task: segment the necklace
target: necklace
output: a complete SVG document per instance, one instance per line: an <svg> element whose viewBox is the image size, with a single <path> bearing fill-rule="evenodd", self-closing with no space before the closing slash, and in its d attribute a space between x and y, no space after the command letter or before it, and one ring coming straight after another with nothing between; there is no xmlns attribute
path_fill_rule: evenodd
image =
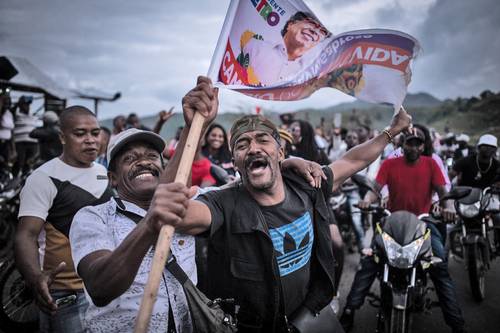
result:
<svg viewBox="0 0 500 333"><path fill-rule="evenodd" d="M488 167L484 171L480 169L479 163L478 156L476 156L476 163L478 170L478 172L475 178L476 181L478 181L482 178L482 174L487 173L489 170L492 164L492 159L490 158Z"/></svg>

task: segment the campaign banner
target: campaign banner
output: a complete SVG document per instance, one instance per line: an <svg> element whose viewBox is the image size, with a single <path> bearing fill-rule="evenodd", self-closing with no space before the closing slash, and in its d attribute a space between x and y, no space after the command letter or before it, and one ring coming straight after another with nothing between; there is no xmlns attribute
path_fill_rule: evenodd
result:
<svg viewBox="0 0 500 333"><path fill-rule="evenodd" d="M224 24L209 72L211 79L219 85L259 99L286 101L304 99L320 88L332 87L345 93L368 102L390 104L398 110L404 99L411 76L410 64L420 50L419 42L410 35L398 31L383 29L376 29L352 31L335 35L329 32L302 0L232 0Z"/></svg>

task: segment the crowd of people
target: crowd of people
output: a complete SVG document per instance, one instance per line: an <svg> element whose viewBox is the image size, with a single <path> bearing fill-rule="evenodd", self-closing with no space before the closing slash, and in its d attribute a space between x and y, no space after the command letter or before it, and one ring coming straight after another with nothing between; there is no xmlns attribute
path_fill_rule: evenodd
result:
<svg viewBox="0 0 500 333"><path fill-rule="evenodd" d="M136 113L114 117L112 130L101 126L92 112L83 106L70 106L59 114L47 110L41 119L31 114L32 97L23 95L13 104L9 92L1 93L0 161L3 173L26 178L21 194L15 248L17 266L34 293L40 307L40 332L132 332L152 262L154 245L162 225L173 225L176 231L170 247L174 258L190 279L212 299L234 299L226 310L237 317L239 332L293 332L296 324L306 313L317 315L337 296L343 258L342 240L327 199L346 184L354 185L345 190L361 261L339 322L347 332L353 326L355 310L361 307L377 272L359 209L378 200L371 191L367 193L350 182L351 175L360 174L372 179L386 198L384 203L390 211L406 210L417 215L429 212L434 194L441 198L454 184L485 188L499 181L498 143L495 135L483 134L475 146L471 146L469 136L449 133L442 137L425 126L411 123L411 117L402 108L385 130L379 132L362 123L350 122L347 128L316 126L288 114L281 116L281 124L275 124L261 115L246 115L235 122L229 131L215 121L218 109L218 91L208 78L200 77L196 85L183 99L184 125L167 140L159 135L163 125L173 116L173 109L160 112L153 130L144 126ZM190 308L181 284L169 270L165 269L149 327L149 331L194 332ZM463 332L465 324L448 268L445 247L446 230L430 223L433 253L443 260L430 271L446 322L454 332ZM195 111L205 115L203 132L192 164L191 187L173 182ZM442 215L445 220L454 220L453 206L442 200ZM221 182L213 168L219 168L228 176Z"/></svg>

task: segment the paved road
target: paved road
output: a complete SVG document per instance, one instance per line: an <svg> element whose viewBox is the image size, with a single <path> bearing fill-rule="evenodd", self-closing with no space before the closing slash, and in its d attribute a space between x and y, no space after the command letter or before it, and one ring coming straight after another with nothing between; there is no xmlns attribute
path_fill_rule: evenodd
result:
<svg viewBox="0 0 500 333"><path fill-rule="evenodd" d="M458 300L462 308L466 323L468 332L474 333L478 332L483 333L496 333L500 332L500 261L498 257L493 263L492 268L487 274L486 283L487 295L485 300L481 303L476 303L472 297L467 274L462 263L450 258L450 273L456 285ZM441 311L439 307L431 308L430 313L424 313L414 316L413 332L430 332L435 333L446 332L450 332L444 321ZM356 312L354 328L350 333L373 333L376 326L376 317L377 309L365 302L364 306ZM340 286L340 298L341 310L345 304L345 300L350 288L359 259L358 255L351 254L346 256L344 272ZM376 281L372 287L372 291L376 292L378 289L378 281ZM432 294L432 299L437 300L436 294Z"/></svg>

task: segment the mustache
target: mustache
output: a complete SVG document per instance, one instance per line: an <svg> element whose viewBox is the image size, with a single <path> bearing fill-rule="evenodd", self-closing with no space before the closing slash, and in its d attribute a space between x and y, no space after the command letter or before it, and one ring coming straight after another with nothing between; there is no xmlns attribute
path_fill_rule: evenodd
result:
<svg viewBox="0 0 500 333"><path fill-rule="evenodd" d="M152 176L158 177L160 172L159 171L159 170L153 167L149 166L139 166L129 172L129 179L133 179L134 178L138 175L144 171L148 171L152 173L154 175Z"/></svg>
<svg viewBox="0 0 500 333"><path fill-rule="evenodd" d="M252 163L258 160L262 160L264 159L269 165L269 160L266 156L258 154L259 155L252 155L248 157L245 161L245 168L249 167Z"/></svg>

